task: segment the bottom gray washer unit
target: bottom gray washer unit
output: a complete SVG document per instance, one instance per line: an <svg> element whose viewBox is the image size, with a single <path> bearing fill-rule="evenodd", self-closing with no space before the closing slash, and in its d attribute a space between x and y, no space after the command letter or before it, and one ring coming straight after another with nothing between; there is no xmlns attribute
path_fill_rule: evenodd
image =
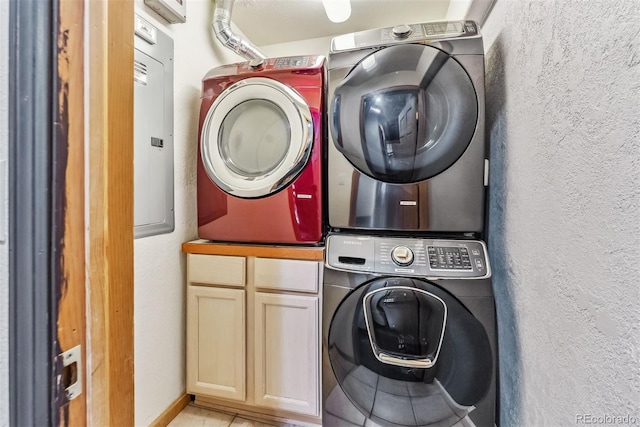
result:
<svg viewBox="0 0 640 427"><path fill-rule="evenodd" d="M486 246L480 241L381 237L333 234L327 238L323 293L323 426L495 426L497 356L495 310Z"/></svg>

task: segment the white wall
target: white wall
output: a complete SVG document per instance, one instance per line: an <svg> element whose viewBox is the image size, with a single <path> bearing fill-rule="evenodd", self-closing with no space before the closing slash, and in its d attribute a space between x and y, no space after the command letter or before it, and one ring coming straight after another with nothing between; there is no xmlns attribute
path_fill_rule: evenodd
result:
<svg viewBox="0 0 640 427"><path fill-rule="evenodd" d="M639 282L640 204L640 42L638 1L631 0L611 2L498 0L484 28L487 70L487 100L491 147L490 247L493 264L499 326L502 426L555 426L580 424L580 415L603 416L634 416L640 424L640 287Z"/></svg>
<svg viewBox="0 0 640 427"><path fill-rule="evenodd" d="M9 33L8 26L9 2L0 0L0 58L4 58L0 63L0 427L9 426L8 353L8 292L8 244L6 240L7 226L8 203L7 178L8 136L8 46Z"/></svg>
<svg viewBox="0 0 640 427"><path fill-rule="evenodd" d="M240 57L212 42L210 28L213 6L212 0L188 0L187 5L187 23L168 25L140 0L136 0L137 11L175 39L174 106L175 229L173 233L134 240L134 255L135 285L134 293L135 399L135 425L147 425L165 410L168 406L185 392L185 283L186 277L185 258L180 249L182 243L195 238L197 233L196 214L196 153L199 100L202 78L208 70L220 64L241 61Z"/></svg>
<svg viewBox="0 0 640 427"><path fill-rule="evenodd" d="M260 49L266 56L271 57L305 55L319 55L328 56L332 36L328 37L324 37L284 43L274 44L273 45L261 46Z"/></svg>

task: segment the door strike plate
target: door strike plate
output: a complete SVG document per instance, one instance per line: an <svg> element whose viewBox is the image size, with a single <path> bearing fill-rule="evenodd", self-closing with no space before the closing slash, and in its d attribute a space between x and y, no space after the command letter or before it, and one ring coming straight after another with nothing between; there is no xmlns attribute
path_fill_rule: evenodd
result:
<svg viewBox="0 0 640 427"><path fill-rule="evenodd" d="M81 345L77 345L71 349L60 354L63 364L63 369L61 377L62 384L65 390L66 396L68 400L73 400L81 394L83 390L83 376L82 353Z"/></svg>

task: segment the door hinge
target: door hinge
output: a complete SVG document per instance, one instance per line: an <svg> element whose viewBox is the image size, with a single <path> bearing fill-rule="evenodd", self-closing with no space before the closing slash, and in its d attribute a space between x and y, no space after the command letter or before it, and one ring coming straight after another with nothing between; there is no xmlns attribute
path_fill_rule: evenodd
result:
<svg viewBox="0 0 640 427"><path fill-rule="evenodd" d="M63 366L61 377L62 386L64 389L68 400L72 400L79 396L83 391L83 374L84 370L82 360L82 348L80 344L71 349L60 354L59 357L61 358Z"/></svg>

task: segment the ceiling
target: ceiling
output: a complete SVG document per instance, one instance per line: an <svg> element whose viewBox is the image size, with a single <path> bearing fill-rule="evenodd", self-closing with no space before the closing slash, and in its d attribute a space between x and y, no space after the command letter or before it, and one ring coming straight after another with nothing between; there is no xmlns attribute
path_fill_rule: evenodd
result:
<svg viewBox="0 0 640 427"><path fill-rule="evenodd" d="M233 7L232 21L245 36L257 46L261 46L336 35L382 27L444 19L449 9L450 0L351 0L352 16L345 22L337 24L330 21L327 17L321 0L237 0ZM452 0L453 6L457 2L468 4L468 0Z"/></svg>

